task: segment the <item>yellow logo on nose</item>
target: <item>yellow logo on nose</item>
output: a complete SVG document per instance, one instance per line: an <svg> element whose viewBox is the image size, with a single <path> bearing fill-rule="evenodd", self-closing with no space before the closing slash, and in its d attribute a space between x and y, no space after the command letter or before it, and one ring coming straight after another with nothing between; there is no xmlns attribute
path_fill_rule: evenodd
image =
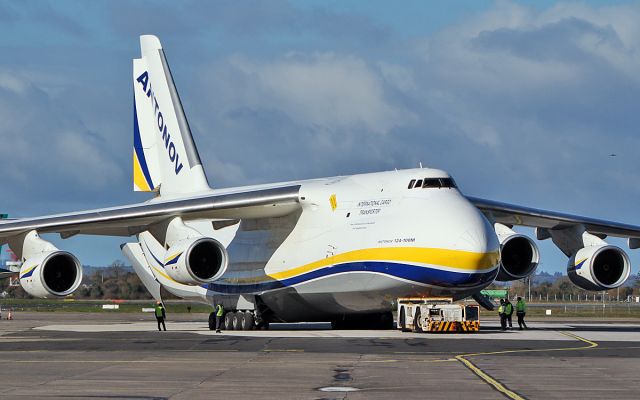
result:
<svg viewBox="0 0 640 400"><path fill-rule="evenodd" d="M329 199L332 210L334 212L337 207L337 201L336 194L332 194Z"/></svg>

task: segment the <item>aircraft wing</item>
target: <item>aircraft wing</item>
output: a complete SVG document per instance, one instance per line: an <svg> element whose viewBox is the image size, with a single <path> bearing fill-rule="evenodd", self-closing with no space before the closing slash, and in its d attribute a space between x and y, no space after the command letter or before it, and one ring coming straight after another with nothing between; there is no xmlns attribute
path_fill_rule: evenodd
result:
<svg viewBox="0 0 640 400"><path fill-rule="evenodd" d="M234 219L272 217L286 215L301 207L298 200L299 185L292 185L237 192L214 192L210 195L191 198L142 203L109 208L31 218L18 219L0 223L0 242L5 243L10 237L34 230L40 233L60 233L63 238L70 237L77 234L86 234L120 236L131 236L146 230L148 226L177 216L187 219L209 218L214 219Z"/></svg>
<svg viewBox="0 0 640 400"><path fill-rule="evenodd" d="M533 227L554 230L559 230L578 225L583 225L586 231L593 234L619 237L630 238L630 244L640 238L640 226L633 225L574 215L531 208L468 196L466 197L491 220L497 222L507 225L515 225Z"/></svg>

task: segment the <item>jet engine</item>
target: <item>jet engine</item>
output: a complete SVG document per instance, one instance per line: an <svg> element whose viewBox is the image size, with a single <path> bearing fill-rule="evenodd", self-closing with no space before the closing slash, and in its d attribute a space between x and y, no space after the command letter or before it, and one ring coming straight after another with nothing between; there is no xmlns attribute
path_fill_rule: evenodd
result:
<svg viewBox="0 0 640 400"><path fill-rule="evenodd" d="M501 244L501 265L496 280L501 281L511 281L524 278L532 274L538 266L540 257L538 248L534 241L526 236L515 232L506 226L501 224L495 224L495 229Z"/></svg>
<svg viewBox="0 0 640 400"><path fill-rule="evenodd" d="M182 240L175 243L167 250L164 265L165 270L172 279L184 284L200 284L212 282L220 278L226 270L228 262L228 253L222 244L213 238L203 237Z"/></svg>
<svg viewBox="0 0 640 400"><path fill-rule="evenodd" d="M567 272L570 279L575 285L585 290L599 291L617 288L623 284L629 276L630 272L630 263L628 255L621 249L615 246L608 245L594 246L588 246L580 249L570 258L567 268Z"/></svg>
<svg viewBox="0 0 640 400"><path fill-rule="evenodd" d="M20 283L26 292L35 297L44 298L55 298L64 297L74 292L79 286L82 280L82 266L76 257L69 252L57 250L58 251L44 252L36 255L24 261L19 274Z"/></svg>

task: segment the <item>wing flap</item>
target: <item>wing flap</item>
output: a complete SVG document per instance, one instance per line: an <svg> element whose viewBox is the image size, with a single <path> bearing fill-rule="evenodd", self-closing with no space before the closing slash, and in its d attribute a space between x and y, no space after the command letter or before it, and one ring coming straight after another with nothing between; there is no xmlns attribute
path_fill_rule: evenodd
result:
<svg viewBox="0 0 640 400"><path fill-rule="evenodd" d="M33 230L43 233L59 233L63 236L68 237L78 234L88 234L116 236L131 236L146 230L149 225L177 216L187 219L209 218L214 219L234 219L270 217L287 215L300 207L298 196L300 185L278 187L250 191L213 194L200 197L153 202L72 213L14 220L0 223L0 241L4 243L9 237Z"/></svg>

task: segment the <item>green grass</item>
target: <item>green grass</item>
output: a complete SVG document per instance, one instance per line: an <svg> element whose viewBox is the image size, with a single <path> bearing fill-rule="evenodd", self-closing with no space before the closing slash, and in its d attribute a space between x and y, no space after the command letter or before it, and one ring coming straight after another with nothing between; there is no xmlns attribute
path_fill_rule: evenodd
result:
<svg viewBox="0 0 640 400"><path fill-rule="evenodd" d="M529 306L527 310L527 316L542 317L546 317L546 310L551 310L551 317L580 317L605 318L640 318L640 307L636 305L632 306L625 304L608 304L603 308L601 303L595 303L575 306L574 304L546 306Z"/></svg>
<svg viewBox="0 0 640 400"><path fill-rule="evenodd" d="M83 312L130 313L141 312L142 307L147 308L155 306L155 302L151 301L137 300L133 301L115 302L107 300L83 300L65 299L61 300L51 299L2 299L0 302L0 307L5 311L11 308L15 311L48 312ZM190 303L182 301L166 301L165 306L168 313L208 313L213 311L213 307L207 305L195 303ZM119 310L102 309L102 304L119 304ZM191 310L187 309L190 305Z"/></svg>

